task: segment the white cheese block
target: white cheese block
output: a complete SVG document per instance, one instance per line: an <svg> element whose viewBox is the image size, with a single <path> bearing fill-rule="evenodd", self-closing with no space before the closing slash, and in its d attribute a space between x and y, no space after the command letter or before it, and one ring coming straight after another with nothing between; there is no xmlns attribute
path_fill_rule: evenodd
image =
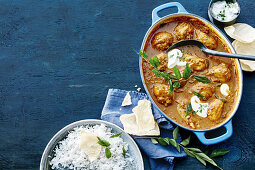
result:
<svg viewBox="0 0 255 170"><path fill-rule="evenodd" d="M128 92L125 97L123 101L121 106L127 106L132 105L131 97L129 93L130 92Z"/></svg>
<svg viewBox="0 0 255 170"><path fill-rule="evenodd" d="M80 142L80 149L84 151L84 152L88 157L89 161L91 162L95 160L99 157L101 150L101 145L97 144L98 140L96 135L90 132L86 132L83 130L81 131Z"/></svg>
<svg viewBox="0 0 255 170"><path fill-rule="evenodd" d="M120 115L120 120L123 125L124 129L124 131L130 134L136 135L139 136L156 136L160 135L160 133L158 125L154 119L152 112L151 106L151 102L147 100L140 100L139 102L138 100L138 105L134 108L132 109L133 113L129 114L125 114L121 116Z"/></svg>

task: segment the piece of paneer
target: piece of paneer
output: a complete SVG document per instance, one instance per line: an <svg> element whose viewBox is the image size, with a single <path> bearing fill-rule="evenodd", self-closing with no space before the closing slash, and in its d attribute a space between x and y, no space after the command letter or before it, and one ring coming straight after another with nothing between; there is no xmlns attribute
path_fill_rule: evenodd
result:
<svg viewBox="0 0 255 170"><path fill-rule="evenodd" d="M191 24L184 22L179 23L177 26L176 26L174 30L177 40L181 40L192 39L194 34L194 30Z"/></svg>
<svg viewBox="0 0 255 170"><path fill-rule="evenodd" d="M216 121L220 118L223 111L224 102L218 99L214 99L209 105L208 111L207 115L208 113L208 119L212 121Z"/></svg>
<svg viewBox="0 0 255 170"><path fill-rule="evenodd" d="M201 41L204 45L210 49L214 49L217 48L217 41L211 36L206 33L203 32L199 30L195 30L196 35L196 39L199 41Z"/></svg>
<svg viewBox="0 0 255 170"><path fill-rule="evenodd" d="M167 68L168 62L168 57L167 53L161 52L163 53L158 54L157 56L159 60L159 64L158 69L159 71L163 71Z"/></svg>
<svg viewBox="0 0 255 170"><path fill-rule="evenodd" d="M169 86L164 84L155 84L153 87L153 91L155 96L156 96L158 102L165 105L166 106L168 106L173 103L174 99L174 91L171 93L173 94L171 94Z"/></svg>
<svg viewBox="0 0 255 170"><path fill-rule="evenodd" d="M231 78L231 71L225 63L222 63L218 65L213 67L209 70L208 75L212 75L214 77L213 81L224 83L224 82L228 82Z"/></svg>
<svg viewBox="0 0 255 170"><path fill-rule="evenodd" d="M207 100L212 96L215 91L215 89L212 84L210 84L198 82L197 84L193 86L191 90L194 91L195 91L203 95Z"/></svg>
<svg viewBox="0 0 255 170"><path fill-rule="evenodd" d="M193 55L185 53L183 56L184 59L185 57L185 61L188 62L190 69L194 71L201 71L205 70L208 66L208 61L207 63L206 59L201 58L195 55Z"/></svg>
<svg viewBox="0 0 255 170"><path fill-rule="evenodd" d="M151 42L152 48L153 48L159 51L163 51L167 49L172 45L173 41L173 35L171 33L167 32L160 32L156 34L155 34L152 39Z"/></svg>
<svg viewBox="0 0 255 170"><path fill-rule="evenodd" d="M191 114L187 116L186 115L186 109L188 105L188 102L186 101L180 101L177 105L177 110L179 114L186 123L188 125L192 128L195 129L196 127L196 123L193 119L191 115L193 114Z"/></svg>

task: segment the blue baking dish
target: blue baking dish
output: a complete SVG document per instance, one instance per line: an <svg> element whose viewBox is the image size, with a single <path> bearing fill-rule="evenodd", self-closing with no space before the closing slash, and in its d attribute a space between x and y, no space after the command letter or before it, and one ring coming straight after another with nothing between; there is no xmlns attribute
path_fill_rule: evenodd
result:
<svg viewBox="0 0 255 170"><path fill-rule="evenodd" d="M163 115L172 122L178 126L193 132L203 144L208 145L216 144L221 142L227 139L232 135L233 131L232 122L232 118L236 112L239 106L242 94L243 84L243 77L241 67L239 61L236 59L234 60L237 72L236 74L238 78L238 91L236 103L234 104L234 108L232 112L228 118L223 122L216 127L211 129L205 130L200 130L188 128L181 125L176 122L170 118L162 111L160 109L153 100L148 90L144 79L142 65L142 61L141 56L139 60L140 73L141 77L145 90L153 104L160 112ZM227 44L232 53L236 53L232 45L225 35L215 26L211 23L205 19L201 17L194 14L188 13L185 9L180 3L176 2L171 2L159 6L155 8L152 12L152 24L151 26L146 33L141 46L141 50L143 51L145 47L145 44L152 30L158 26L166 20L172 17L182 16L186 16L191 17L198 19L211 29L215 31L222 41L226 44ZM211 138L209 139L205 137L206 132L218 129L221 127L225 127L226 131L225 133L217 137ZM163 17L159 17L158 12L169 8L175 8L179 9L177 13L170 14Z"/></svg>

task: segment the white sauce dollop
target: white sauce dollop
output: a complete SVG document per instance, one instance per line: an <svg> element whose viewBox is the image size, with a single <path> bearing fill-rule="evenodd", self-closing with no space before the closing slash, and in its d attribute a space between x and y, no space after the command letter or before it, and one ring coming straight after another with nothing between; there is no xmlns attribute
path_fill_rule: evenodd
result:
<svg viewBox="0 0 255 170"><path fill-rule="evenodd" d="M222 84L220 88L220 92L223 94L221 95L228 96L230 92L229 87L227 84Z"/></svg>
<svg viewBox="0 0 255 170"><path fill-rule="evenodd" d="M186 62L185 61L181 61L181 56L182 58L183 54L179 49L174 49L168 52L168 68L172 68L177 65L180 66L185 66L186 64Z"/></svg>
<svg viewBox="0 0 255 170"><path fill-rule="evenodd" d="M219 20L222 21L227 22L232 20L237 17L237 16L239 12L239 7L237 3L228 3L225 1L218 1L214 3L213 3L211 7L211 11L213 16Z"/></svg>
<svg viewBox="0 0 255 170"><path fill-rule="evenodd" d="M191 99L191 103L192 109L197 113L195 114L201 117L207 117L207 113L209 106L209 104L207 103L201 103L200 99L196 96L193 96Z"/></svg>

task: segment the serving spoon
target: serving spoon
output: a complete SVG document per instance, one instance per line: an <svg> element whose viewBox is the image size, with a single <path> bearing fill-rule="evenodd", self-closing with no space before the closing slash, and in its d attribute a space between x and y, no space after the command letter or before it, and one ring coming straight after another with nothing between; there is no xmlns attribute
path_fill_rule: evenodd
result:
<svg viewBox="0 0 255 170"><path fill-rule="evenodd" d="M231 53L221 52L209 49L201 42L196 40L182 40L184 41L180 41L174 44L167 49L166 52L168 52L173 49L180 47L189 45L193 45L198 47L205 53L218 56L226 57L230 58L234 58L250 60L255 60L255 56L245 55L235 54Z"/></svg>

